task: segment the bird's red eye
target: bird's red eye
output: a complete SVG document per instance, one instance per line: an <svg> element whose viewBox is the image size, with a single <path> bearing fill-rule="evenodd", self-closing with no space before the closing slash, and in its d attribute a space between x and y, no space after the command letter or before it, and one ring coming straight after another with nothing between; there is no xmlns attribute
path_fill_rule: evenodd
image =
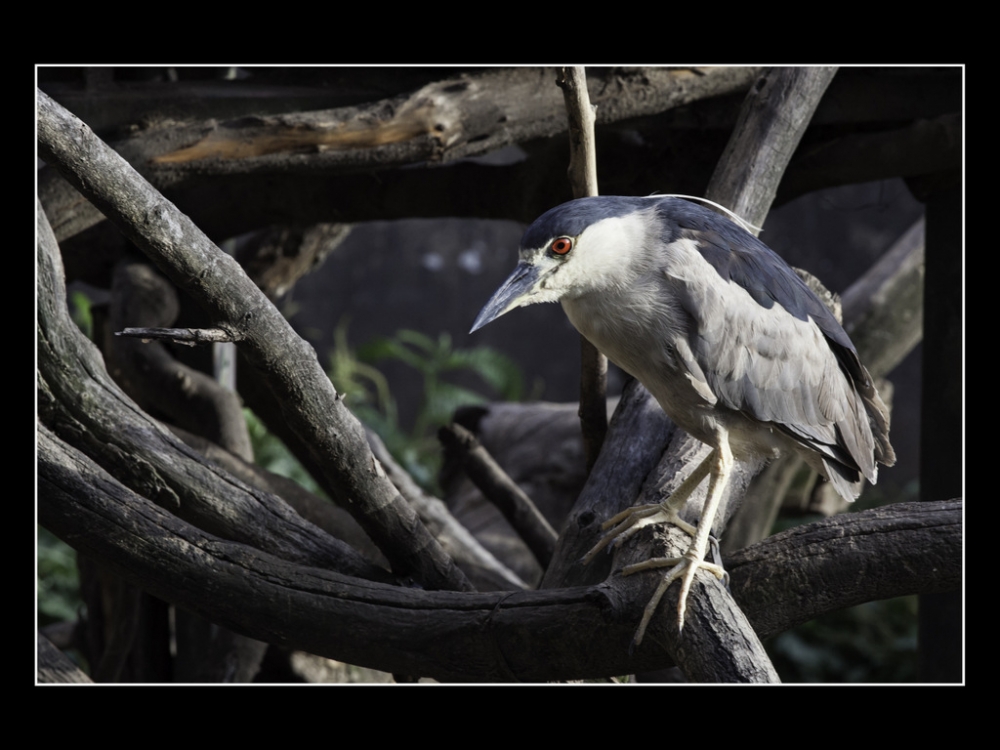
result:
<svg viewBox="0 0 1000 750"><path fill-rule="evenodd" d="M571 239L567 237L561 237L554 239L550 245L551 252L557 255L566 255L572 248L573 243Z"/></svg>

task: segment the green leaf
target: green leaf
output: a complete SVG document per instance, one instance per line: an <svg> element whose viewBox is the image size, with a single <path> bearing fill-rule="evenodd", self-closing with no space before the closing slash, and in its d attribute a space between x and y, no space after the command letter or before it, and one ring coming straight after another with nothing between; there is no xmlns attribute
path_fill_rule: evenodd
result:
<svg viewBox="0 0 1000 750"><path fill-rule="evenodd" d="M344 318L336 329L334 350L330 358L330 377L339 391L345 394L345 402L355 415L378 434L396 459L427 489L432 489L440 461L440 449L435 438L437 427L451 420L455 410L461 406L484 403L488 396L443 380L445 374L465 371L475 373L493 393L507 400L519 400L523 393L523 380L519 368L508 358L489 348L455 349L449 333L440 333L436 339L417 331L402 328L391 337L377 337L354 351L347 344L347 328L349 320ZM388 382L375 365L387 361L399 362L420 373L423 379L423 399L412 430L408 433L398 422L396 406Z"/></svg>

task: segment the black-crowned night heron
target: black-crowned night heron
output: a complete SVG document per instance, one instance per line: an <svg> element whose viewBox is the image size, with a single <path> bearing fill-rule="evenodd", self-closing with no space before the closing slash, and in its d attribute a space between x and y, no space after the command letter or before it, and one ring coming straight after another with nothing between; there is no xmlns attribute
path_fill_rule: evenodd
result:
<svg viewBox="0 0 1000 750"><path fill-rule="evenodd" d="M670 497L660 504L633 507L603 524L612 529L584 558L587 562L611 540L622 541L647 523L667 521L695 537L682 558L650 560L623 572L670 566L645 613L633 644L638 644L660 597L673 580L682 579L677 622L682 629L688 592L699 566L722 578L722 568L704 561L713 520L735 458L774 457L782 450L796 451L848 501L857 498L863 480L877 481L876 461L889 466L896 460L888 439L888 413L845 331L826 307L779 256L736 223L704 207L673 197L601 197L573 200L544 213L524 233L515 270L484 307L472 327L473 332L511 309L529 304L559 301L576 329L611 360L642 383L676 424L711 447L711 452ZM697 529L677 517L690 494L707 475L710 485Z"/></svg>

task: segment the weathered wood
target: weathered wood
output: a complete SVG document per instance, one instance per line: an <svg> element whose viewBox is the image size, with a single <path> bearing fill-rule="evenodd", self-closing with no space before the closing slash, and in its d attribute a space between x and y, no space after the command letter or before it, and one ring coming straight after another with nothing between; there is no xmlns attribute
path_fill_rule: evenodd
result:
<svg viewBox="0 0 1000 750"><path fill-rule="evenodd" d="M445 451L446 459L460 463L469 477L491 503L496 506L524 541L543 567L548 566L558 536L531 500L493 459L472 433L457 423L441 427L438 432L439 439Z"/></svg>
<svg viewBox="0 0 1000 750"><path fill-rule="evenodd" d="M109 377L97 348L86 339L69 316L58 250L46 217L38 207L38 315L38 415L59 435L106 467L132 489L200 527L218 535L250 544L286 559L385 580L385 573L347 546L307 523L275 496L238 482L230 475L195 453L139 408Z"/></svg>
<svg viewBox="0 0 1000 750"><path fill-rule="evenodd" d="M596 144L594 132L595 108L591 104L587 89L585 71L582 66L562 69L557 83L563 91L569 126L570 157L567 171L574 199L599 195L596 164ZM579 407L587 470L591 470L596 462L607 431L606 393L608 360L593 344L581 336L580 409Z"/></svg>
<svg viewBox="0 0 1000 750"><path fill-rule="evenodd" d="M676 429L646 389L634 380L627 385L610 423L605 445L585 486L562 527L555 554L541 584L541 588L556 588L600 581L610 573L610 558L596 560L590 565L582 565L581 558L599 538L601 521L634 504L647 477L657 464L667 441Z"/></svg>
<svg viewBox="0 0 1000 750"><path fill-rule="evenodd" d="M125 327L118 331L114 331L114 335L126 338L136 338L148 341L160 340L187 346L193 346L202 344L234 342L232 333L221 329L204 329L153 327Z"/></svg>
<svg viewBox="0 0 1000 750"><path fill-rule="evenodd" d="M861 512L842 514L773 535L726 558L733 594L761 638L768 638L825 613L871 601L891 598L921 580L921 593L960 591L962 583L962 566L954 563L962 558L962 500L899 503ZM868 554L873 547L879 550L877 557Z"/></svg>
<svg viewBox="0 0 1000 750"><path fill-rule="evenodd" d="M564 107L559 92L552 87L557 72L543 68L494 69L430 83L411 93L357 107L193 124L171 133L169 145L160 134L161 153L151 158L154 166L178 171L189 165L203 170L208 161L216 173L285 169L375 168L430 161L445 162L487 153L512 143L565 133ZM691 68L620 69L587 82L592 101L599 107L597 121L602 123L651 114L702 98L744 90L757 71L753 68ZM136 136L152 141L159 135L154 131ZM181 148L162 148L184 143Z"/></svg>
<svg viewBox="0 0 1000 750"><path fill-rule="evenodd" d="M787 166L837 68L833 67L806 67L802 68L772 68L763 73L753 85L745 101L736 126L706 191L706 197L723 205L754 225L762 226Z"/></svg>
<svg viewBox="0 0 1000 750"><path fill-rule="evenodd" d="M865 132L851 133L832 138L821 147L797 155L779 189L777 199L783 203L799 195L823 188L902 177L916 177L961 169L963 161L963 127L961 115L958 111L925 119L917 115L903 118L911 124L874 133Z"/></svg>
<svg viewBox="0 0 1000 750"><path fill-rule="evenodd" d="M37 637L37 682L42 683L92 683L91 679L75 664L46 638L38 632Z"/></svg>
<svg viewBox="0 0 1000 750"><path fill-rule="evenodd" d="M596 147L594 131L596 107L591 104L587 85L585 69L582 65L569 68L561 68L556 83L562 89L567 116L570 147L570 157L567 172L573 191L573 197L577 198L598 195L598 184L596 162Z"/></svg>
<svg viewBox="0 0 1000 750"><path fill-rule="evenodd" d="M291 563L238 543L224 541L192 527L125 488L87 458L39 425L39 521L68 543L161 598L209 618L223 626L261 640L391 672L459 681L537 681L596 677L655 669L670 665L664 649L641 647L630 657L627 646L635 628L634 613L649 593L639 576L615 578L601 585L551 591L478 593L431 592L367 582ZM961 503L951 502L934 509L919 504L924 519L914 531L913 503L886 507L875 531L865 523L868 513L850 515L850 532L830 531L841 518L823 521L821 565L798 583L816 588L797 594L821 609L826 602L845 598L824 586L867 587L855 577L828 577L825 564L835 565L839 555L850 551L853 570L877 566L880 574L871 580L892 580L895 589L877 588L880 597L961 585ZM779 545L756 560L740 564L739 601L758 617L750 602L775 598L774 591L787 591L786 572L815 557L816 548L805 544L776 577L759 566L783 554ZM704 665L705 680L746 680L746 668L732 670L725 660ZM685 660L718 650L690 637L687 626L678 648ZM893 565L899 576L885 576L881 563L887 543L901 554ZM702 617L701 597L693 597L691 616ZM782 626L770 620L754 626L768 633Z"/></svg>
<svg viewBox="0 0 1000 750"><path fill-rule="evenodd" d="M272 193L296 192L311 182L311 173L328 182L329 175L390 169L429 162L445 163L494 151L512 143L549 137L566 131L563 103L552 82L557 74L553 68L516 68L479 71L429 83L412 92L364 104L319 111L264 115L254 112L227 120L209 120L142 128L115 146L122 156L161 191L201 185L205 176L264 174ZM738 67L603 69L588 82L592 100L600 106L600 122L610 122L657 113L701 99L745 90L758 69ZM53 174L40 176L40 194L61 241L103 220L103 215ZM283 173L295 175L288 188L277 187L272 181ZM317 185L292 201L302 208ZM213 181L211 189L213 199L227 201ZM230 206L235 210L247 199L231 198ZM326 206L342 205L343 201L328 200ZM423 195L434 195L424 185ZM365 217L346 216L351 222ZM454 185L455 172L447 178Z"/></svg>
<svg viewBox="0 0 1000 750"><path fill-rule="evenodd" d="M860 357L873 377L886 377L923 339L923 304L925 245L925 221L922 217L903 233L872 267L845 291L842 297L845 329L851 337Z"/></svg>
<svg viewBox="0 0 1000 750"><path fill-rule="evenodd" d="M397 575L413 576L430 588L471 589L471 585L433 538L385 476L370 451L362 426L343 404L317 360L314 349L300 337L233 259L222 252L185 216L168 202L116 153L95 137L88 127L42 93L38 92L39 148L41 155L101 209L176 285L189 293L224 328L234 329L242 341L241 348L253 365L265 373L269 384L281 400L290 426L301 435L344 507L348 508L390 561Z"/></svg>

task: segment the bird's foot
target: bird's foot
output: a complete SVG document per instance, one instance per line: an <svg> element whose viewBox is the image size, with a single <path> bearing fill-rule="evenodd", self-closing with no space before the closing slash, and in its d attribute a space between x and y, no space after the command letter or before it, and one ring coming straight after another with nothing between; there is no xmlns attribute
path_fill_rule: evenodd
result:
<svg viewBox="0 0 1000 750"><path fill-rule="evenodd" d="M635 506L625 510L602 523L602 530L608 531L590 551L582 558L583 564L589 564L601 550L610 545L609 552L618 547L645 526L657 523L671 523L694 537L696 533L696 528L679 517L677 512L664 503Z"/></svg>
<svg viewBox="0 0 1000 750"><path fill-rule="evenodd" d="M686 611L686 602L696 572L700 569L706 570L728 584L729 575L719 564L706 562L704 558L706 544L699 545L696 539L684 555L678 558L654 558L622 568L622 575L629 575L642 571L656 568L671 567L664 576L645 608L642 619L633 638L629 653L641 643L646 629L663 595L672 582L681 578L681 587L678 603L678 633L683 629Z"/></svg>

